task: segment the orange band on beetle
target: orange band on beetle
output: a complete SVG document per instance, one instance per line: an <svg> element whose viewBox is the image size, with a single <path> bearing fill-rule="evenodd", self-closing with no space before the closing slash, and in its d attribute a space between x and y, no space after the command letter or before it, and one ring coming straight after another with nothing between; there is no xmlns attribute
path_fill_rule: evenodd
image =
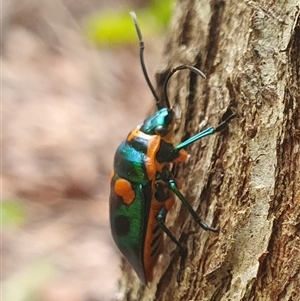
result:
<svg viewBox="0 0 300 301"><path fill-rule="evenodd" d="M146 169L148 178L149 180L153 180L157 172L161 171L163 165L158 163L156 159L156 154L160 147L161 141L161 137L158 135L150 135L146 134L141 131L140 132L140 127L138 127L132 131L127 137L127 141L131 141L133 139L137 137L144 139L148 142L146 157L145 164Z"/></svg>
<svg viewBox="0 0 300 301"><path fill-rule="evenodd" d="M138 127L131 131L127 137L127 139L126 139L128 142L135 138L136 137L141 135L139 134L143 132L140 132L140 126L138 126Z"/></svg>
<svg viewBox="0 0 300 301"><path fill-rule="evenodd" d="M159 164L156 159L156 154L160 147L161 139L161 137L157 135L153 135L148 141L147 158L149 158L150 159L146 160L145 164L147 171L148 177L151 181L152 180L155 178L156 172L160 172L162 168L163 165Z"/></svg>

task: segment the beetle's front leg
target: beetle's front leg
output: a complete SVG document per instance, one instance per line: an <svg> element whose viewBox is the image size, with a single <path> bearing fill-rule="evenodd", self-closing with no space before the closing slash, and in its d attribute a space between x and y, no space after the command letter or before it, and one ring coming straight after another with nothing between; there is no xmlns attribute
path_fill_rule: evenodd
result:
<svg viewBox="0 0 300 301"><path fill-rule="evenodd" d="M185 141L176 146L173 151L177 152L185 148L191 144L205 137L221 131L225 129L228 125L231 120L237 116L234 114L232 114L225 120L219 124L216 128L212 127L210 127L206 129L191 137Z"/></svg>

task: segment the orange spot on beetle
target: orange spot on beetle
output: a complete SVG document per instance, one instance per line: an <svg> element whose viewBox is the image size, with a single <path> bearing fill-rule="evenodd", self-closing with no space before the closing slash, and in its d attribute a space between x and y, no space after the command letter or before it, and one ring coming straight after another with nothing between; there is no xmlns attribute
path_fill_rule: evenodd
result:
<svg viewBox="0 0 300 301"><path fill-rule="evenodd" d="M120 178L121 179L117 179L115 183L114 189L116 193L117 194L122 197L123 201L128 205L130 205L133 201L135 197L135 193L131 186L131 184L128 180Z"/></svg>

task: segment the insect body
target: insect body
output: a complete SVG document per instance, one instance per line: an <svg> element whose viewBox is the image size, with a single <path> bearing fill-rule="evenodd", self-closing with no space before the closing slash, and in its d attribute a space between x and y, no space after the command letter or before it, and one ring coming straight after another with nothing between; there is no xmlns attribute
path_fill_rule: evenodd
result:
<svg viewBox="0 0 300 301"><path fill-rule="evenodd" d="M157 112L146 119L143 124L132 131L117 149L114 160L114 170L111 175L110 212L110 220L113 239L121 252L134 269L141 281L145 284L153 280L153 270L159 256L163 250L163 232L178 246L181 257L181 269L184 265L185 250L165 225L166 214L174 204L175 194L191 214L193 218L203 229L215 232L218 231L202 222L180 191L178 182L170 170L170 165L179 162L185 162L187 154L184 148L204 137L224 129L234 116L233 114L215 128L210 127L176 146L173 141L175 117L167 95L167 85L172 75L179 70L188 69L205 78L204 74L199 70L191 66L181 65L172 70L167 77L164 85L165 105L161 103L148 77L143 58L144 45L139 27L134 12L132 15L140 42L140 58L143 71L147 82L156 100Z"/></svg>

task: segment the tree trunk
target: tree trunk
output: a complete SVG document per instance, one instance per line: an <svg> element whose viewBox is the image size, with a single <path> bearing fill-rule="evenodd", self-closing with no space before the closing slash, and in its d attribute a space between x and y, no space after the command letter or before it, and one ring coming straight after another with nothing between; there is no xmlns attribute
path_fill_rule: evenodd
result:
<svg viewBox="0 0 300 301"><path fill-rule="evenodd" d="M165 67L157 74L158 92L162 86L163 80L170 69L181 64L196 66L207 75L206 81L187 71L178 72L172 79L169 86L169 96L172 104L179 106L181 117L176 134L177 143L186 139L207 126L215 126L232 112L238 115L224 132L203 139L187 149L191 156L187 163L176 167L176 174L182 181L184 194L203 221L219 229L219 233L212 233L199 228L179 200L168 215L167 224L171 231L188 250L183 279L179 285L176 280L180 259L175 244L165 238L165 249L154 271L154 281L147 286L143 286L127 263L123 264L124 276L121 280L120 300L267 300L300 300L300 83L300 31L299 0L258 1L182 0L176 4L168 40L165 49Z"/></svg>

